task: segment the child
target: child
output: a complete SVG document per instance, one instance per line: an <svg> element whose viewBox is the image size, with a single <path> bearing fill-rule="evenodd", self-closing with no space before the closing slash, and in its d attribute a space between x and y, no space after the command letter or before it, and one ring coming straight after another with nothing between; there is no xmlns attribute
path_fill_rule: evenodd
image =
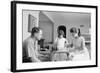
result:
<svg viewBox="0 0 100 73"><path fill-rule="evenodd" d="M55 61L65 61L67 58L67 48L65 47L68 42L66 39L65 37L64 39L64 34L63 30L60 30L58 33L58 37L56 39L54 43L55 48L57 48L57 49L56 53L55 51L52 57L52 60Z"/></svg>
<svg viewBox="0 0 100 73"><path fill-rule="evenodd" d="M74 27L70 29L70 32L73 38L72 40L72 44L74 49L73 48L73 52L74 56L73 54L74 58L73 56L73 61L75 61L79 60L77 61L82 60L89 60L89 53L85 45L85 39L81 36L80 29Z"/></svg>

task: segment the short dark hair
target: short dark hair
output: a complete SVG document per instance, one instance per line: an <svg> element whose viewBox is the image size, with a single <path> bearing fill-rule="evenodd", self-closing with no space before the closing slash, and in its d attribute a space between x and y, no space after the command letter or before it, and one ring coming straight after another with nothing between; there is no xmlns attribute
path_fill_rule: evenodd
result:
<svg viewBox="0 0 100 73"><path fill-rule="evenodd" d="M34 36L34 34L39 32L40 31L40 27L33 27L31 33L32 36Z"/></svg>
<svg viewBox="0 0 100 73"><path fill-rule="evenodd" d="M73 27L70 29L70 33L78 33L78 36L81 36L80 28Z"/></svg>
<svg viewBox="0 0 100 73"><path fill-rule="evenodd" d="M58 35L59 38L62 34L64 38L64 31L63 30L59 30Z"/></svg>

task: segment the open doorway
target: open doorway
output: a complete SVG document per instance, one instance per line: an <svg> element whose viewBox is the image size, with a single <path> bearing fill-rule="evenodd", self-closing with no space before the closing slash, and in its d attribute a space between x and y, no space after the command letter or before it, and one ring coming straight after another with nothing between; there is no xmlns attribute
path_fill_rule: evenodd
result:
<svg viewBox="0 0 100 73"><path fill-rule="evenodd" d="M58 26L58 30L57 28L58 32L61 30L65 31L64 32L64 36L66 39L66 26L62 25Z"/></svg>

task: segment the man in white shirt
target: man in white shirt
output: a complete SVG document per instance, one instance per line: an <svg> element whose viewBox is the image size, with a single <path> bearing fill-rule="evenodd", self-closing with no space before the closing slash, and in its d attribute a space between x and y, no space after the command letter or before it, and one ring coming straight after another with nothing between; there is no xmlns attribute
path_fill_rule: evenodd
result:
<svg viewBox="0 0 100 73"><path fill-rule="evenodd" d="M36 27L34 27L31 32L31 36L26 39L23 43L23 62L40 62L40 61L38 57L39 55L37 45L37 41L41 39L42 37L42 30L40 28Z"/></svg>

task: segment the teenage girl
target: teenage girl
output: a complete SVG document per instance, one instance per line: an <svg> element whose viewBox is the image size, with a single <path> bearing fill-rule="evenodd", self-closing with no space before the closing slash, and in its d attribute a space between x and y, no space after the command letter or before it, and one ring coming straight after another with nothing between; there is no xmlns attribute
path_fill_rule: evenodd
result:
<svg viewBox="0 0 100 73"><path fill-rule="evenodd" d="M64 38L64 34L63 30L60 30L58 33L58 37L56 39L54 43L55 48L57 48L57 49L54 53L52 57L52 60L55 61L63 61L67 60L67 50L66 45L68 42L66 38Z"/></svg>
<svg viewBox="0 0 100 73"><path fill-rule="evenodd" d="M72 60L76 61L79 60L77 61L82 60L89 60L89 54L88 50L85 45L85 41L84 37L81 36L80 30L81 29L77 28L74 27L70 29L70 32L73 38L72 40L73 50L73 59Z"/></svg>

